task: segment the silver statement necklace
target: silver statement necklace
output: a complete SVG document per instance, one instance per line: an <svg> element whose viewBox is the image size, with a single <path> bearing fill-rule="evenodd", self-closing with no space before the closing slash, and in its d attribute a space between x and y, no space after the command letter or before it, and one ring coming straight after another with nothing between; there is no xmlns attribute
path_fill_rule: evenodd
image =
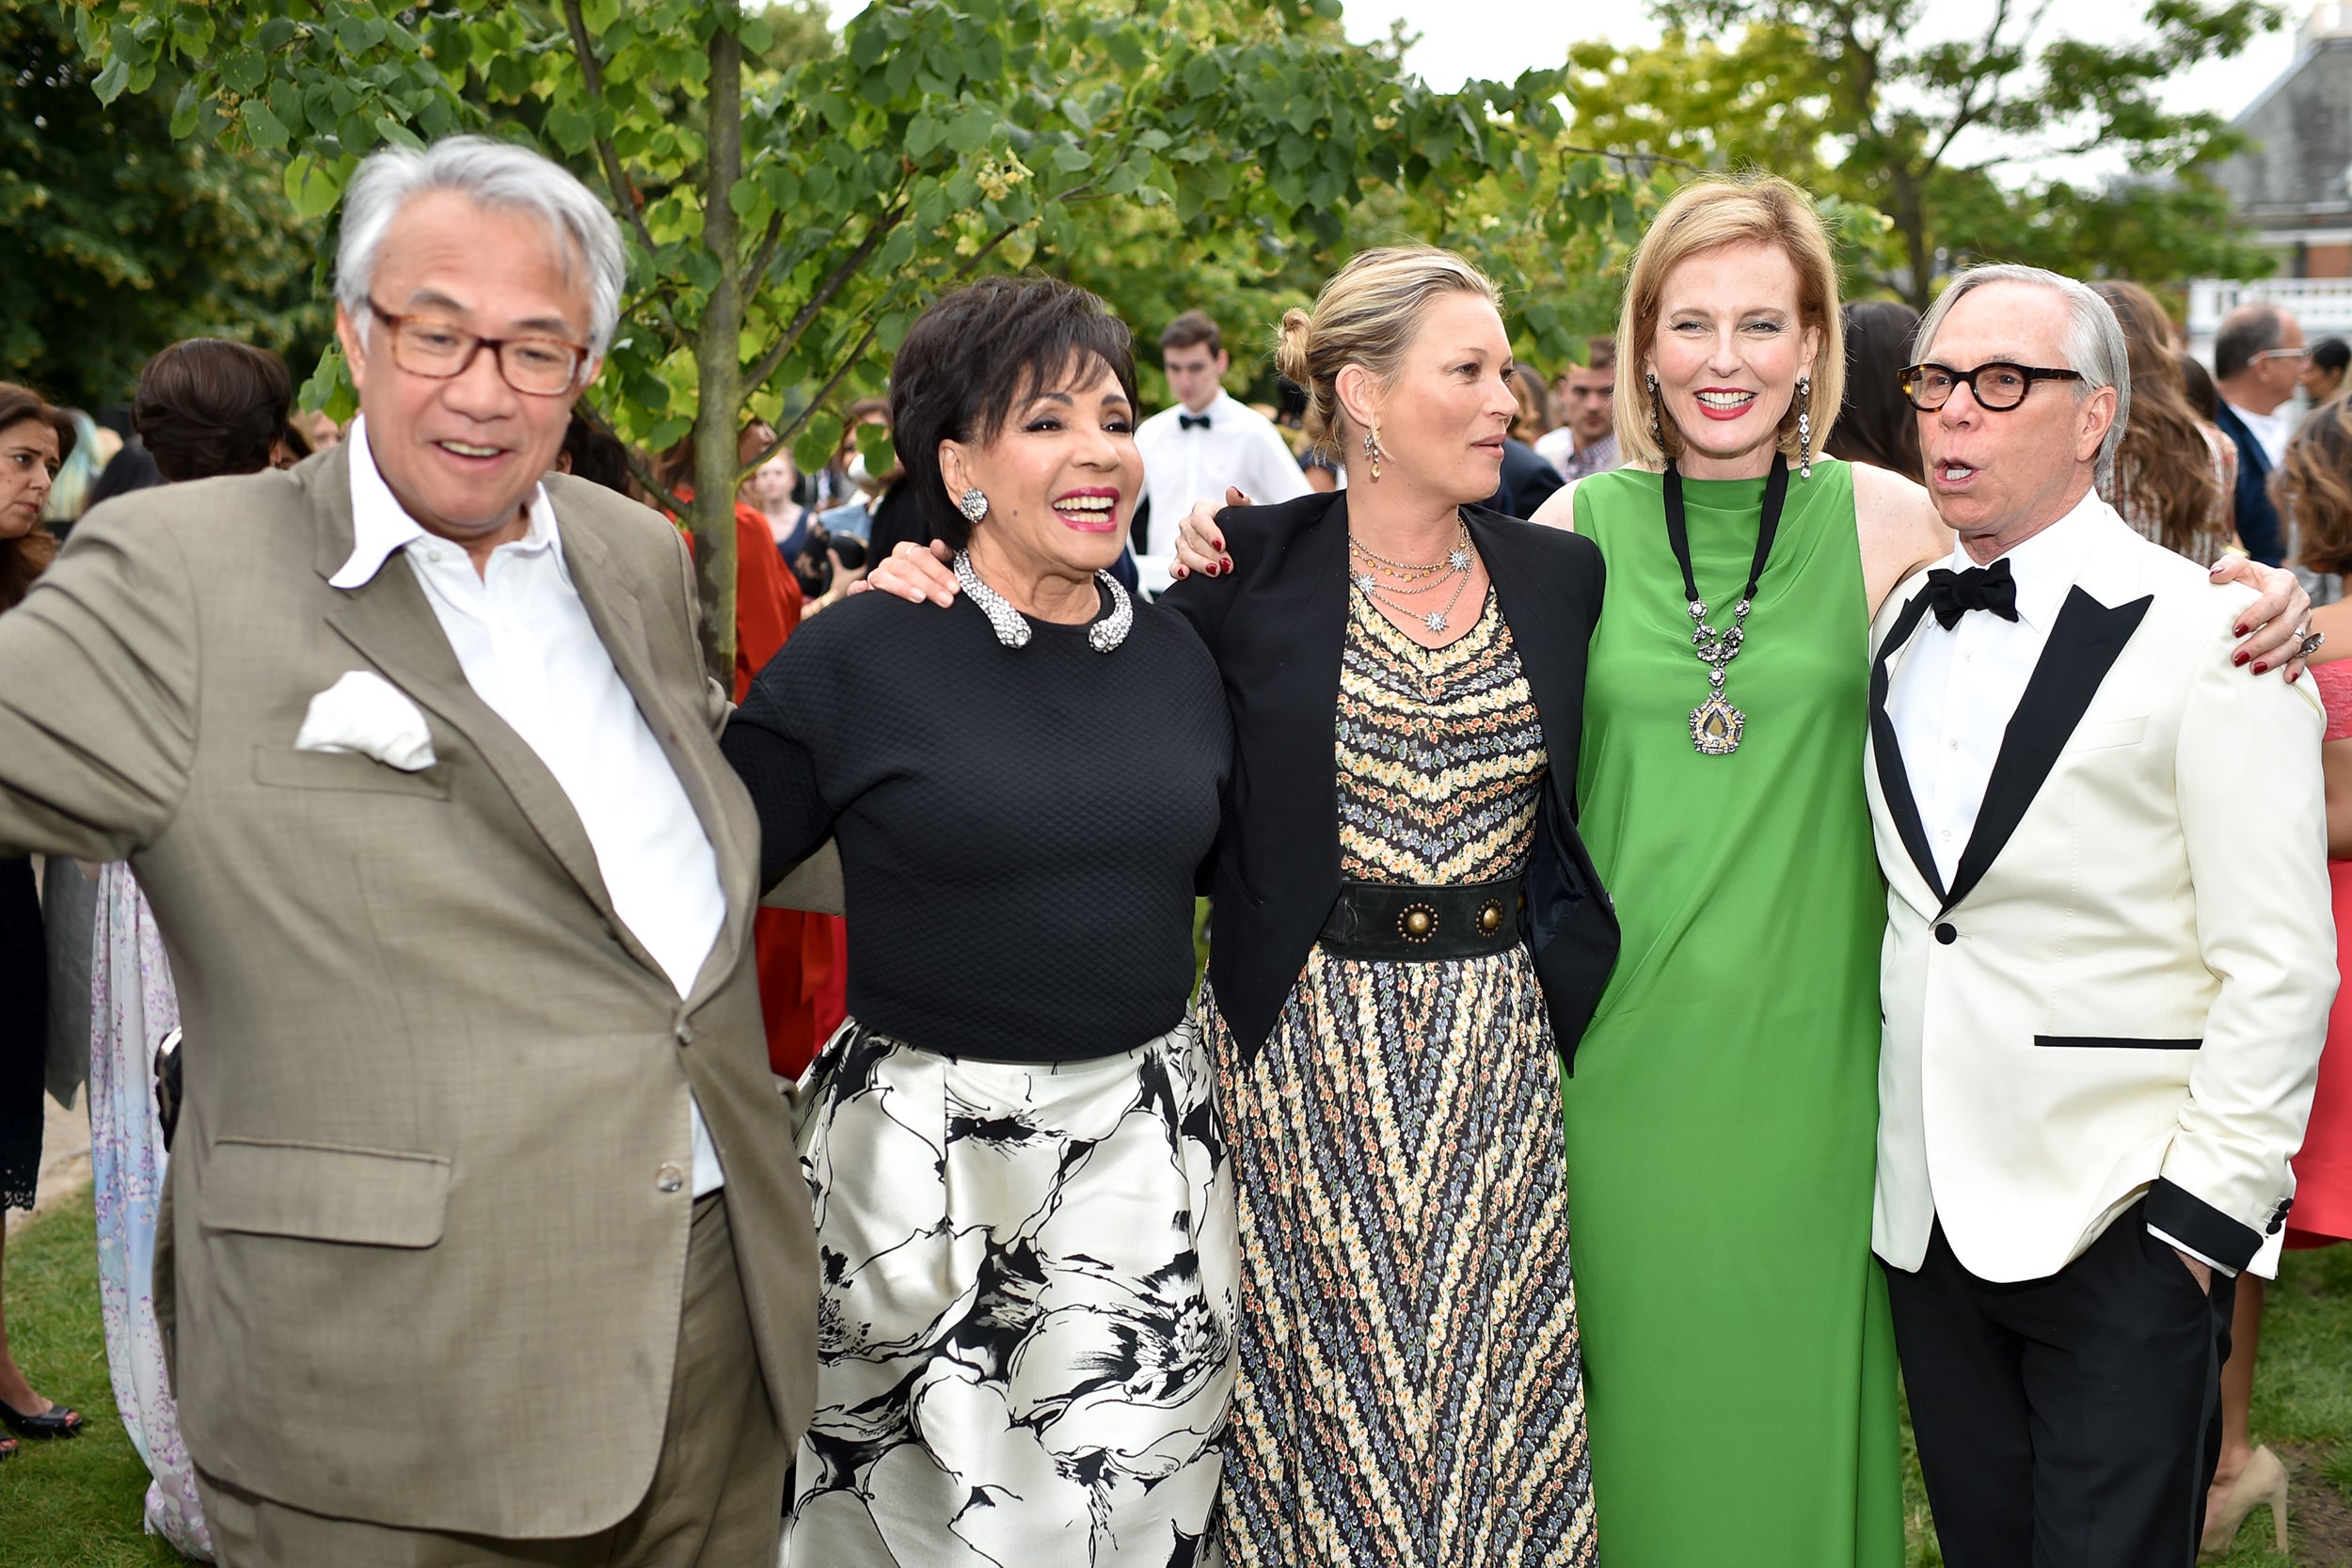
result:
<svg viewBox="0 0 2352 1568"><path fill-rule="evenodd" d="M961 591L985 612L999 642L1006 647L1017 649L1027 645L1033 634L1029 619L978 578L966 550L959 550L954 557L953 569ZM1108 590L1112 599L1111 612L1091 624L1087 634L1090 645L1098 652L1107 654L1120 646L1132 627L1134 616L1132 599L1123 585L1107 571L1098 571L1095 579Z"/></svg>
<svg viewBox="0 0 2352 1568"><path fill-rule="evenodd" d="M1726 755L1738 751L1744 734L1745 713L1728 701L1724 691L1725 669L1743 647L1746 622L1772 548L1786 499L1788 482L1787 458L1776 451L1768 477L1760 514L1757 541L1745 584L1734 608L1729 626L1720 630L1708 623L1709 609L1696 586L1680 476L1677 464L1669 459L1663 470L1662 490L1668 542L1680 569L1692 629L1690 640L1697 658L1708 667L1708 697L1688 716L1689 733L1695 751L1704 755Z"/></svg>
<svg viewBox="0 0 2352 1568"><path fill-rule="evenodd" d="M1352 571L1353 582L1375 606L1383 599L1400 612L1410 616L1431 630L1440 632L1448 629L1450 616L1466 586L1474 559L1467 526L1458 516L1456 541L1444 559L1432 562L1400 562L1375 552L1350 534L1350 550L1364 569ZM1454 590L1441 609L1425 612L1403 601L1445 586L1450 581ZM1381 578L1380 570L1414 585L1406 587Z"/></svg>

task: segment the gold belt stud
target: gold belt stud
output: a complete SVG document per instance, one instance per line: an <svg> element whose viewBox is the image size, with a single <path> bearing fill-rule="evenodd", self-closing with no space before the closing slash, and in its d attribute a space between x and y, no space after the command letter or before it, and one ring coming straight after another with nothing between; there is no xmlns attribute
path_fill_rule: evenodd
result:
<svg viewBox="0 0 2352 1568"><path fill-rule="evenodd" d="M1500 900L1489 899L1481 906L1477 923L1481 934L1491 937L1499 931L1502 923L1503 913Z"/></svg>
<svg viewBox="0 0 2352 1568"><path fill-rule="evenodd" d="M1415 942L1425 942L1433 934L1438 925L1437 911L1429 905L1417 903L1406 907L1401 913L1398 922L1399 931L1405 940Z"/></svg>

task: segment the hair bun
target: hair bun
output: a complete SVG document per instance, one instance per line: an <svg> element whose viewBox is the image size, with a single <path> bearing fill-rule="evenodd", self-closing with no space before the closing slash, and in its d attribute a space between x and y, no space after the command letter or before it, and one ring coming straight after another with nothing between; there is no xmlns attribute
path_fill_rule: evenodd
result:
<svg viewBox="0 0 2352 1568"><path fill-rule="evenodd" d="M1311 349L1314 324L1307 311L1294 307L1285 312L1279 324L1275 356L1276 367L1279 372L1302 388L1311 388Z"/></svg>

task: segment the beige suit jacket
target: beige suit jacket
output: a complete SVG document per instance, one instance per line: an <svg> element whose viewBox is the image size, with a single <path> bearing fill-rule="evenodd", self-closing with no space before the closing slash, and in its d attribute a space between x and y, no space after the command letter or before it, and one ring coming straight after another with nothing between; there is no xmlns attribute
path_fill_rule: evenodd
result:
<svg viewBox="0 0 2352 1568"><path fill-rule="evenodd" d="M1892 679L1918 641L1923 577L1883 607L1876 628L1867 792L1887 893L1874 1249L1894 1267L1916 1270L1939 1218L1957 1258L1977 1277L2009 1283L2053 1275L2144 1196L2147 1223L2228 1267L2246 1267L2285 1214L2336 977L2319 754L2323 720L2310 684L2249 678L2230 663L2232 613L2252 598L2102 513L2044 653L2006 731L1971 837L1945 887L1885 705Z"/></svg>
<svg viewBox="0 0 2352 1568"><path fill-rule="evenodd" d="M755 895L758 822L714 740L728 710L697 654L691 572L678 534L657 515L595 485L548 477L568 564L596 627L675 768L715 847L728 908L722 934L685 1003L615 913L586 833L553 775L471 689L404 555L357 591L328 586L353 546L348 464L340 447L292 470L140 491L96 509L26 601L0 620L0 849L130 859L155 910L180 990L187 1069L156 1274L187 1448L206 1472L296 1508L384 1524L518 1538L587 1534L625 1517L647 1492L666 1420L692 1204L690 1085L717 1144L762 1377L787 1434L803 1427L813 1399L814 1247L809 1202L766 1054L748 934ZM427 716L437 762L422 773L294 746L311 697L352 670L380 673Z"/></svg>

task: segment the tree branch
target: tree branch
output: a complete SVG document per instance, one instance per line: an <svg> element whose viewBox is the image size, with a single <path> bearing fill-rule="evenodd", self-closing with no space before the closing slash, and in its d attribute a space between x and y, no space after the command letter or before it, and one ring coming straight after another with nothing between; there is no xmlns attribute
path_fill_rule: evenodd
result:
<svg viewBox="0 0 2352 1568"><path fill-rule="evenodd" d="M842 384L878 337L881 320L875 319L795 420L743 469L746 475L761 467L787 446ZM1023 226L1010 223L981 245L951 277L951 282L960 283L969 277L982 261Z"/></svg>
<svg viewBox="0 0 2352 1568"><path fill-rule="evenodd" d="M659 253L610 136L599 135L594 144L613 198L623 219L631 225L650 259ZM579 0L564 0L564 7L568 31L589 97L600 111L603 107L602 78Z"/></svg>
<svg viewBox="0 0 2352 1568"><path fill-rule="evenodd" d="M747 291L755 291L771 264L780 246L786 215L781 207L773 215L755 253L754 261L744 275L744 286Z"/></svg>
<svg viewBox="0 0 2352 1568"><path fill-rule="evenodd" d="M1563 152L1600 157L1616 161L1622 166L1629 166L1636 162L1669 165L1694 171L1702 171L1703 166L1690 160L1668 154L1645 151L1625 152L1604 148L1593 148L1561 143L1558 150Z"/></svg>
<svg viewBox="0 0 2352 1568"><path fill-rule="evenodd" d="M748 377L748 385L755 388L763 388L820 311L863 267L893 229L903 219L909 210L903 202L875 220L866 237L830 274L755 363Z"/></svg>

